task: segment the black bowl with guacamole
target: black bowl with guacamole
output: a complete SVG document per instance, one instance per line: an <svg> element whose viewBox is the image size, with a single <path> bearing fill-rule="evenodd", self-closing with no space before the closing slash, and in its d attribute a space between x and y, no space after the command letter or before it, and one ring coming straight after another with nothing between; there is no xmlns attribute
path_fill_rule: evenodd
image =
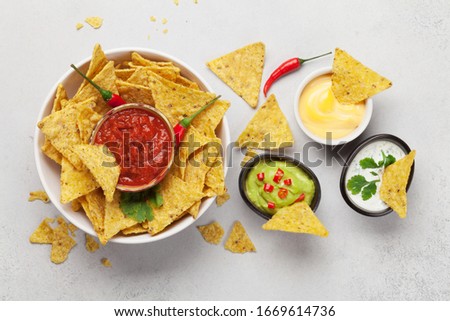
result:
<svg viewBox="0 0 450 321"><path fill-rule="evenodd" d="M301 162L289 156L269 154L261 154L254 157L245 164L242 169L239 178L239 187L240 193L245 203L256 213L265 219L269 219L281 208L292 204L301 201L307 202L314 212L318 207L321 195L321 191L320 184L315 174Z"/></svg>

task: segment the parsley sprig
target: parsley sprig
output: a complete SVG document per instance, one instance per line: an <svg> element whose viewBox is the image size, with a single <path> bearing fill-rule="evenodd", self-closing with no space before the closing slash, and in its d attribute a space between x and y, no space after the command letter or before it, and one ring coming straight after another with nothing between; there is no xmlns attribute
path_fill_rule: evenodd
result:
<svg viewBox="0 0 450 321"><path fill-rule="evenodd" d="M369 181L362 175L353 175L347 183L347 189L354 195L361 193L361 198L365 201L369 199L376 194L377 188L377 183L381 182L379 178L374 180ZM386 155L382 149L382 160L376 162L373 158L369 157L362 159L359 163L362 169L380 169L382 170L391 164L395 163L396 159L392 154ZM375 171L369 171L374 176L379 176L380 173Z"/></svg>
<svg viewBox="0 0 450 321"><path fill-rule="evenodd" d="M127 216L135 220L140 223L146 220L150 221L153 220L153 208L151 207L157 208L163 205L163 200L162 196L159 191L159 185L147 190L139 192L121 192L120 207L123 213Z"/></svg>

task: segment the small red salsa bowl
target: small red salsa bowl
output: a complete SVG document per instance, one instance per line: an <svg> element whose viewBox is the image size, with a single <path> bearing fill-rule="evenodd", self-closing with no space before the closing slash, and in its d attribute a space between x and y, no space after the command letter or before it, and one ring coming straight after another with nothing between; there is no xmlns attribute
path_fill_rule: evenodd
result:
<svg viewBox="0 0 450 321"><path fill-rule="evenodd" d="M173 128L166 116L154 107L136 103L130 103L112 109L98 122L91 136L91 144L106 145L115 158L121 169L117 189L128 192L136 192L153 187L163 179L169 170L174 160L175 137Z"/></svg>

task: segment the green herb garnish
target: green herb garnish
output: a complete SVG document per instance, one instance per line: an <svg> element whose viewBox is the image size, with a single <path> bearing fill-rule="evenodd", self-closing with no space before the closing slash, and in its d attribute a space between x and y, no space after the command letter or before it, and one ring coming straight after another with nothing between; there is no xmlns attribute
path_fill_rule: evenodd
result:
<svg viewBox="0 0 450 321"><path fill-rule="evenodd" d="M162 196L159 192L159 185L152 188L141 192L121 192L120 207L122 211L126 216L131 218L135 220L140 223L146 220L150 221L153 220L153 208L149 205L151 204L155 207L159 207L163 205L163 200Z"/></svg>
<svg viewBox="0 0 450 321"><path fill-rule="evenodd" d="M377 183L380 182L380 179L369 181L362 175L353 175L347 183L347 189L354 195L361 193L361 198L365 201L369 199L376 194L377 188ZM362 169L383 169L392 164L396 162L396 158L390 154L386 155L382 149L382 160L376 162L372 157L368 157L361 159L359 163ZM369 172L374 176L379 176L379 172L371 171Z"/></svg>

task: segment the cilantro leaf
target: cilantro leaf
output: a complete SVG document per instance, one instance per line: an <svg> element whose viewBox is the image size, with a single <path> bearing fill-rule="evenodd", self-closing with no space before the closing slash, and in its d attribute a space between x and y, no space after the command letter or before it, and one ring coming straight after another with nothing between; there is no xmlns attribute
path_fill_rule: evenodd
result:
<svg viewBox="0 0 450 321"><path fill-rule="evenodd" d="M369 172L374 176L378 176L378 173L374 171Z"/></svg>
<svg viewBox="0 0 450 321"><path fill-rule="evenodd" d="M372 181L362 189L361 195L363 200L365 201L371 198L375 194L377 190L376 181Z"/></svg>
<svg viewBox="0 0 450 321"><path fill-rule="evenodd" d="M131 218L135 220L139 223L143 222L146 220L152 221L153 217L153 211L151 207L144 201L125 201L121 200L120 205L121 209L126 216ZM124 194L129 194L127 193L121 193Z"/></svg>
<svg viewBox="0 0 450 321"><path fill-rule="evenodd" d="M360 165L362 169L373 168L379 168L380 166L381 165L377 164L373 158L368 157L360 160Z"/></svg>
<svg viewBox="0 0 450 321"><path fill-rule="evenodd" d="M386 158L384 164L384 166L385 168L390 165L396 162L396 158L393 156L389 154Z"/></svg>
<svg viewBox="0 0 450 321"><path fill-rule="evenodd" d="M360 193L362 188L368 184L368 183L364 176L360 175L356 175L352 177L351 178L347 183L347 189L354 195L358 194Z"/></svg>

